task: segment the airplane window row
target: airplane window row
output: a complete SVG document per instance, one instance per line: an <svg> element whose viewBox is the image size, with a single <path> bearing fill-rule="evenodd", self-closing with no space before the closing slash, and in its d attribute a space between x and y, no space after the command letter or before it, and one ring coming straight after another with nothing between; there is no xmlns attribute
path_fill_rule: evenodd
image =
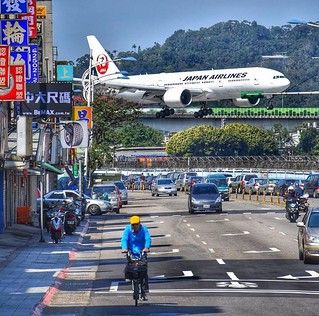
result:
<svg viewBox="0 0 319 316"><path fill-rule="evenodd" d="M285 77L281 75L276 75L278 76L274 76L273 79L285 78Z"/></svg>
<svg viewBox="0 0 319 316"><path fill-rule="evenodd" d="M250 81L250 79L231 79L233 80L228 80L228 82L232 82L243 81Z"/></svg>

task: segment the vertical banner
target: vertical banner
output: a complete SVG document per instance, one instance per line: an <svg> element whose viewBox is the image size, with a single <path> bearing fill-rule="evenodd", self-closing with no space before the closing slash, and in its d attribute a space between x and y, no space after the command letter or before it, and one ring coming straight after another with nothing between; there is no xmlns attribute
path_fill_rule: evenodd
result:
<svg viewBox="0 0 319 316"><path fill-rule="evenodd" d="M1 29L1 43L5 45L14 46L24 46L28 45L29 41L28 21L26 20L20 20L15 19L11 20L0 20L1 24L0 23Z"/></svg>
<svg viewBox="0 0 319 316"><path fill-rule="evenodd" d="M0 86L1 88L5 88L9 86L9 78L10 50L9 46L4 45L0 45Z"/></svg>
<svg viewBox="0 0 319 316"><path fill-rule="evenodd" d="M5 89L0 89L0 101L24 101L26 97L26 90L25 73L25 69L24 65L11 65L10 68L10 72L9 87Z"/></svg>
<svg viewBox="0 0 319 316"><path fill-rule="evenodd" d="M72 116L74 121L86 121L89 129L92 128L92 107L84 106L73 106L73 116Z"/></svg>
<svg viewBox="0 0 319 316"><path fill-rule="evenodd" d="M28 13L28 2L25 0L1 0L1 4L0 9L1 14L19 14Z"/></svg>
<svg viewBox="0 0 319 316"><path fill-rule="evenodd" d="M36 6L36 0L28 0L28 13L19 15L20 20L21 19L24 19L28 21L29 31L29 38L33 38L31 39L37 38L37 25Z"/></svg>

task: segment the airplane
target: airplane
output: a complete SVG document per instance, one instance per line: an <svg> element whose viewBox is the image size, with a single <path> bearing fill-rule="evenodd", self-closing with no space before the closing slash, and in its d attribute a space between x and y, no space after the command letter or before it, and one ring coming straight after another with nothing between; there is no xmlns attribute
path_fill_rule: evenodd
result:
<svg viewBox="0 0 319 316"><path fill-rule="evenodd" d="M121 72L94 35L89 35L87 38L92 58L92 68L96 68L97 78L93 84L102 84L110 90L116 97L142 104L147 104L156 103L162 105L162 110L156 113L156 117L164 118L175 113L174 108L180 108L189 106L195 102L200 102L201 106L200 110L194 113L194 117L204 117L210 113L206 102L231 99L235 106L242 107L250 107L258 105L261 98L265 93L267 98L271 98L273 93L280 93L286 90L290 86L290 81L279 71L261 67L253 67L226 69L222 69L218 70L214 69L209 70L154 74L134 75L130 76Z"/></svg>

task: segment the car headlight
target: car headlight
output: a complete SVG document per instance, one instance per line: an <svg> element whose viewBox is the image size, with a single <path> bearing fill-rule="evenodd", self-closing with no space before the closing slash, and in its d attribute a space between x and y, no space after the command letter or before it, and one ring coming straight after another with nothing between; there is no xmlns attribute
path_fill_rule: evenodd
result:
<svg viewBox="0 0 319 316"><path fill-rule="evenodd" d="M216 200L215 202L218 203L222 202L222 199L220 195Z"/></svg>
<svg viewBox="0 0 319 316"><path fill-rule="evenodd" d="M193 204L197 204L200 202L194 198L191 199L191 200Z"/></svg>
<svg viewBox="0 0 319 316"><path fill-rule="evenodd" d="M307 240L310 242L315 243L319 243L319 237L317 236L307 235Z"/></svg>

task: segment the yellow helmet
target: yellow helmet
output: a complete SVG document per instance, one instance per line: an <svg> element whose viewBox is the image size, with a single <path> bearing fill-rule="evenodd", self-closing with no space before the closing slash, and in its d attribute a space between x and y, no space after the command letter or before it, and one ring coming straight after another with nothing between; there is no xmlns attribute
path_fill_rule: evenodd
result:
<svg viewBox="0 0 319 316"><path fill-rule="evenodd" d="M140 217L138 216L131 216L130 219L130 224L132 225L141 223L140 222Z"/></svg>

